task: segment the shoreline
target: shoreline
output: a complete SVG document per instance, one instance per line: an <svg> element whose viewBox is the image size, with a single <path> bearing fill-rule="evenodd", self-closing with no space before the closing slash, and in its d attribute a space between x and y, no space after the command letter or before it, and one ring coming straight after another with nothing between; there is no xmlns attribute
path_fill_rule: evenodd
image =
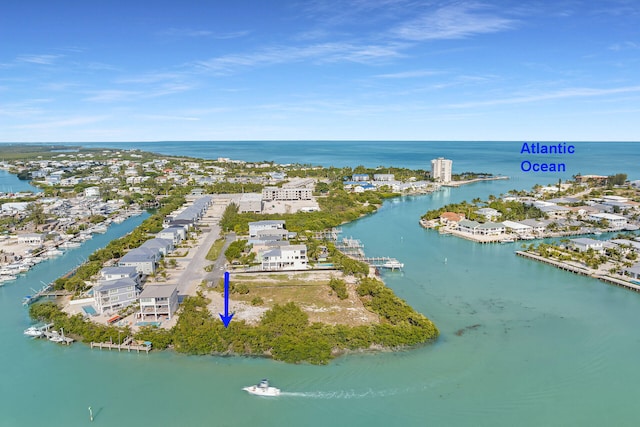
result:
<svg viewBox="0 0 640 427"><path fill-rule="evenodd" d="M431 342L438 338L439 333L437 328L432 321L414 310L407 304L413 316L423 319L418 325L411 325L416 331L414 337L405 336L406 330L398 329L390 343L385 341L389 339L384 334L386 326L396 329L396 324L382 325L382 322L372 322L370 318L363 325L351 324L344 322L320 321L324 329L340 327L346 327L353 334L358 334L359 328L363 327L369 329L371 335L364 339L372 342L363 346L351 348L349 342L337 343L330 351L331 357L318 361L314 359L303 359L298 361L324 364L336 356L363 351L377 351L381 349L385 351L392 351L410 348ZM191 298L197 298L201 287L197 284L208 283L217 283L216 277L209 275L202 267L206 264L217 265L224 256L222 252L216 262L198 260L195 266L191 264L198 253L204 255L209 249L204 243L219 235L219 222L222 212L208 211L203 218L207 219L206 232L199 234L196 243L190 246L185 257L178 258L178 268L174 271L169 273L169 280L158 284L169 284L175 282L185 291L181 295ZM210 316L207 322L211 322L213 327L220 330L221 336L233 337L235 333L243 334L244 322L238 322L234 328L223 328L215 313L222 312L222 298L213 288L209 288L204 296L210 300L209 307ZM100 322L94 322L94 319L89 318L89 322L106 327L113 326L123 331L131 330L131 338L137 341L153 341L142 338L136 332L144 332L135 325L135 311L129 316L119 320L117 324L110 325L108 321L111 315L100 315ZM236 320L257 323L257 327L261 327L261 315L275 307L266 308L258 312L245 301L240 301L231 297L233 304L238 304L239 311ZM356 285L360 280L369 279L379 282L383 289L388 290L390 299L401 301L386 284L377 277L373 276L371 272L363 279L358 280L356 276L348 276L352 304L354 297L363 310L367 305L362 299L357 296ZM163 321L161 328L168 334L174 333L182 315L185 315L184 311L180 314L172 317L170 321ZM60 300L55 302L57 307L65 312L68 320L69 316L77 314L82 315L80 304L70 310L71 305L69 300L65 299L66 303L66 309L60 307ZM309 316L309 324L303 329L312 331L312 323L318 321L305 308L305 304L300 304L296 299L292 299L300 309ZM255 356L255 349L240 353L230 349L221 353L216 351L206 354L233 354L239 356ZM180 350L180 338L176 335L176 339L170 347L180 353L196 354L187 349ZM115 344L112 342L104 342L102 346L99 341L94 341L90 348L110 348ZM70 334L77 337L80 342L83 338L82 334L64 325L64 329ZM379 319L384 316L369 308L365 308L368 314L374 318ZM290 274L290 271L269 271L268 274ZM275 360L281 360L268 351L265 355ZM327 279L325 294L332 293ZM220 276L221 272L217 268L212 271L215 276ZM309 274L317 273L312 270L305 270L300 273ZM210 208L221 208L220 204L213 203ZM302 342L302 349L313 344ZM419 338L416 342L416 336L423 336L427 337L426 341ZM321 334L318 338L322 341L328 339ZM182 276L188 272L194 272L188 275L188 280ZM341 317L348 318L349 314L345 312ZM154 346L155 349L166 349L166 347ZM327 270L321 270L320 273L326 275ZM339 272L342 278L343 273ZM363 339L360 335L358 339Z"/></svg>
<svg viewBox="0 0 640 427"><path fill-rule="evenodd" d="M498 177L477 178L469 180L457 181L453 181L446 183L441 184L442 187L452 187L454 188L473 183L486 181L505 180L511 179L507 176L496 176Z"/></svg>

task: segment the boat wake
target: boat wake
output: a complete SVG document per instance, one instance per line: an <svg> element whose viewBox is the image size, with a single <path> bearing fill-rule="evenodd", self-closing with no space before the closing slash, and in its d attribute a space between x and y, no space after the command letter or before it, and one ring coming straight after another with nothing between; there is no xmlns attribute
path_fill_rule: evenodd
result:
<svg viewBox="0 0 640 427"><path fill-rule="evenodd" d="M324 391L302 392L281 392L280 396L316 399L361 399L386 397L396 395L401 393L401 391L396 389L382 390L376 390L371 389L364 391L347 390L335 391Z"/></svg>

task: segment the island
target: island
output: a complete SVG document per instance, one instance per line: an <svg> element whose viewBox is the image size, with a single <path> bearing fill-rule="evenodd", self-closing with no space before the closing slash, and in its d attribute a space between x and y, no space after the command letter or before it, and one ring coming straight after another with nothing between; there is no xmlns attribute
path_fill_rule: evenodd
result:
<svg viewBox="0 0 640 427"><path fill-rule="evenodd" d="M222 158L211 160L166 156L132 150L40 146L25 152L11 146L0 167L31 179L40 192L1 195L4 219L6 266L18 264L28 267L33 261L75 244L134 214L148 216L134 230L90 255L87 261L25 301L33 318L95 348L126 350L172 349L186 354L246 355L268 357L287 362L326 363L334 357L349 352L405 348L433 341L439 334L435 324L400 299L379 279L378 270L387 266L400 267L402 263L377 263L367 258L350 239L340 238L340 225L376 211L386 198L436 191L439 187L426 172L397 168L327 168L309 165L280 165L269 162L252 163ZM229 272L232 320L227 326L218 315L224 313L223 272Z"/></svg>

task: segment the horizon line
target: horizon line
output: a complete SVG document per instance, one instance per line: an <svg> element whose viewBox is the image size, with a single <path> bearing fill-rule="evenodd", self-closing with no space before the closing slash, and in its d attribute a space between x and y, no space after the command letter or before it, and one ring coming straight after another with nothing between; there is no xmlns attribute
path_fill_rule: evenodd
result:
<svg viewBox="0 0 640 427"><path fill-rule="evenodd" d="M109 141L7 141L0 141L0 145L9 144L99 144L104 143L108 144L127 143L165 143L188 142L212 142L216 143L221 142L423 142L427 143L438 142L449 142L478 143L495 142L500 143L504 142L513 143L616 143L640 143L640 140L545 140L539 139L523 140L493 139L466 140L424 139L399 139L395 140L391 139L214 139L210 140L202 139L196 139L192 140L187 139L183 140L133 140L127 141L123 140Z"/></svg>

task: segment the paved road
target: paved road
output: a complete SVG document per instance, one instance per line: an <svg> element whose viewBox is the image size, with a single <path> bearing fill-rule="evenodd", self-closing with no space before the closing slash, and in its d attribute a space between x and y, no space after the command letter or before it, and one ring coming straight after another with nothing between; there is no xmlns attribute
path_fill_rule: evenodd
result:
<svg viewBox="0 0 640 427"><path fill-rule="evenodd" d="M212 271L208 273L204 270L205 266L212 264L206 258L207 253L216 240L220 237L221 231L219 220L231 199L216 199L203 218L201 222L202 226L211 228L210 230L199 237L199 241L197 247L191 248L187 256L179 260L179 265L184 269L177 278L178 293L181 299L186 295L195 295L200 284L203 280L215 283L223 276L224 268L226 261L223 254L227 247L236 238L234 233L227 235L225 244L222 250L221 255L215 263Z"/></svg>

